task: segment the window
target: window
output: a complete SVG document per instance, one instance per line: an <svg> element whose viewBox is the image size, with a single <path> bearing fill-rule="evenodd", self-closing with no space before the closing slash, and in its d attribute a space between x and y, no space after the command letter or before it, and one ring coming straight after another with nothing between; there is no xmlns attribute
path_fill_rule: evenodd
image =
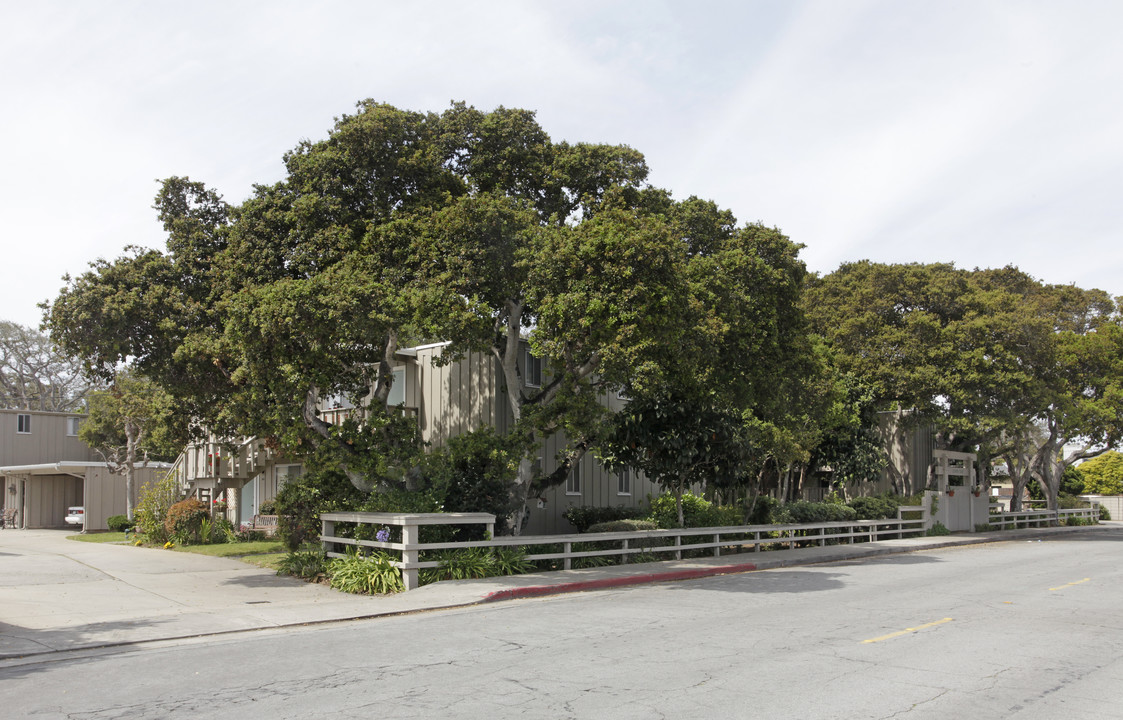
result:
<svg viewBox="0 0 1123 720"><path fill-rule="evenodd" d="M31 414L17 414L17 433L24 434L31 434Z"/></svg>
<svg viewBox="0 0 1123 720"><path fill-rule="evenodd" d="M618 473L618 495L631 495L630 472L630 468L623 468Z"/></svg>
<svg viewBox="0 0 1123 720"><path fill-rule="evenodd" d="M67 430L66 435L73 437L78 435L79 425L80 419L76 417L70 417L66 419Z"/></svg>
<svg viewBox="0 0 1123 720"><path fill-rule="evenodd" d="M393 370L393 377L391 387L387 397L387 406L392 407L404 404L405 400L405 368L398 368Z"/></svg>
<svg viewBox="0 0 1123 720"><path fill-rule="evenodd" d="M532 355L529 348L524 348L524 381L527 386L536 387L540 387L542 380L542 368L541 359Z"/></svg>
<svg viewBox="0 0 1123 720"><path fill-rule="evenodd" d="M279 465L275 468L278 491L287 482L301 477L302 473L302 465L298 464L292 465Z"/></svg>
<svg viewBox="0 0 1123 720"><path fill-rule="evenodd" d="M566 481L566 495L581 495L581 482L580 465L576 463L571 469Z"/></svg>

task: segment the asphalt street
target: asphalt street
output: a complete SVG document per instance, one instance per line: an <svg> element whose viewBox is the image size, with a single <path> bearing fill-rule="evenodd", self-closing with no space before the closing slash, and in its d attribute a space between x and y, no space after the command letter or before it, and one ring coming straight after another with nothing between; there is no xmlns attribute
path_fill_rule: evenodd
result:
<svg viewBox="0 0 1123 720"><path fill-rule="evenodd" d="M378 618L58 655L0 668L0 688L5 717L126 718L208 717L567 718L1123 718L1123 616L1117 600L1123 593L1123 531L1113 530L945 549Z"/></svg>

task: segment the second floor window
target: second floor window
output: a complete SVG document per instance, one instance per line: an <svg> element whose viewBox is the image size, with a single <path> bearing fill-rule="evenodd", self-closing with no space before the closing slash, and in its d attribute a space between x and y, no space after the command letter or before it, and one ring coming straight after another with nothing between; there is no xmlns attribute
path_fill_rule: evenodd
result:
<svg viewBox="0 0 1123 720"><path fill-rule="evenodd" d="M533 356L528 347L524 351L524 381L527 386L536 387L540 387L542 382L542 364L541 359Z"/></svg>
<svg viewBox="0 0 1123 720"><path fill-rule="evenodd" d="M32 416L29 414L17 414L17 433L24 434L31 434L31 420Z"/></svg>
<svg viewBox="0 0 1123 720"><path fill-rule="evenodd" d="M67 435L68 436L74 437L78 435L79 425L80 419L75 417L71 417L66 419Z"/></svg>

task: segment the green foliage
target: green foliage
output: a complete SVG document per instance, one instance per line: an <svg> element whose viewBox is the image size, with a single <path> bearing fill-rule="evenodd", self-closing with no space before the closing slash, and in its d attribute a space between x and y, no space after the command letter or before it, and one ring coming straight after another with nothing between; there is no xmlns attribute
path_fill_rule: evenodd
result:
<svg viewBox="0 0 1123 720"><path fill-rule="evenodd" d="M950 530L940 522L936 522L926 533L926 536L946 536L951 534Z"/></svg>
<svg viewBox="0 0 1123 720"><path fill-rule="evenodd" d="M237 536L230 522L224 517L217 517L212 520L204 517L200 522L199 527L198 542L202 545L231 543L237 541Z"/></svg>
<svg viewBox="0 0 1123 720"><path fill-rule="evenodd" d="M526 573L534 569L533 563L526 559L526 549L522 547L507 546L493 548L493 564L496 575L512 575Z"/></svg>
<svg viewBox="0 0 1123 720"><path fill-rule="evenodd" d="M182 489L174 474L168 472L158 482L142 487L135 514L136 530L148 543L161 544L168 539L165 523L168 510L182 498Z"/></svg>
<svg viewBox="0 0 1123 720"><path fill-rule="evenodd" d="M658 525L654 521L635 519L623 519L597 523L592 525L587 528L586 532L592 533L603 532L621 532L630 531L653 530L658 529Z"/></svg>
<svg viewBox="0 0 1123 720"><path fill-rule="evenodd" d="M357 489L343 472L337 470L313 468L298 478L290 480L284 484L276 496L274 503L278 516L278 533L288 550L295 551L305 543L318 541L321 529L320 513L343 510L352 510L360 506L369 495Z"/></svg>
<svg viewBox="0 0 1123 720"><path fill-rule="evenodd" d="M132 529L135 525L135 522L128 519L126 515L113 515L108 517L106 521L108 529L113 532L121 532Z"/></svg>
<svg viewBox="0 0 1123 720"><path fill-rule="evenodd" d="M1099 505L1099 519L1102 521L1111 521L1111 515L1108 509L1103 505Z"/></svg>
<svg viewBox="0 0 1123 720"><path fill-rule="evenodd" d="M676 499L673 493L664 493L650 500L650 517L661 529L672 529L682 527L712 527L719 520L713 505L702 497L687 492L682 495L681 502L683 517L683 523L680 527Z"/></svg>
<svg viewBox="0 0 1123 720"><path fill-rule="evenodd" d="M847 504L857 512L857 519L862 520L889 519L896 518L901 498L890 494L854 498Z"/></svg>
<svg viewBox="0 0 1123 720"><path fill-rule="evenodd" d="M761 495L756 497L747 515L747 524L754 525L770 524L774 522L774 516L779 510L782 504L779 500L766 495Z"/></svg>
<svg viewBox="0 0 1123 720"><path fill-rule="evenodd" d="M433 513L445 511L434 490L414 491L399 489L385 489L371 493L360 503L350 509L366 512L405 513ZM470 539L481 539L480 535L473 533L471 537L459 527L448 525L430 525L419 527L419 537L421 542L445 542ZM374 540L380 528L373 525L359 525L354 527L352 536L357 539ZM391 542L401 542L400 528L390 526ZM337 535L348 537L348 525L337 525Z"/></svg>
<svg viewBox="0 0 1123 720"><path fill-rule="evenodd" d="M1123 453L1115 451L1108 451L1098 456L1085 461L1075 468L1083 478L1083 491L1089 494L1110 495L1123 495Z"/></svg>
<svg viewBox="0 0 1123 720"><path fill-rule="evenodd" d="M326 571L327 560L322 549L312 549L308 550L289 551L277 565L277 575L288 575L311 580L323 575Z"/></svg>
<svg viewBox="0 0 1123 720"><path fill-rule="evenodd" d="M645 515L646 511L641 508L636 508L620 506L571 506L562 513L563 517L581 533L587 532L592 525L619 520L636 519Z"/></svg>
<svg viewBox="0 0 1123 720"><path fill-rule="evenodd" d="M428 560L437 560L440 564L435 568L423 568L420 573L420 583L425 584L446 580L459 580L518 574L524 573L534 569L534 564L526 559L526 550L522 547L509 546L492 548L466 548L435 552Z"/></svg>
<svg viewBox="0 0 1123 720"><path fill-rule="evenodd" d="M733 486L741 484L750 452L749 438L741 414L702 399L678 396L635 397L617 416L611 433L601 446L602 457L609 466L631 467L640 470L670 493L680 494L693 485ZM682 526L691 526L686 519L687 509L683 506ZM676 527L678 520L678 510L676 505Z"/></svg>
<svg viewBox="0 0 1123 720"><path fill-rule="evenodd" d="M460 580L489 577L494 573L494 558L488 548L464 548L462 549L441 551L437 552L433 558L440 563L438 567L425 569L429 572L423 572L421 580L422 584L447 580Z"/></svg>
<svg viewBox="0 0 1123 720"><path fill-rule="evenodd" d="M202 526L205 520L210 530L209 512L206 504L194 497L189 497L171 506L168 510L164 520L164 530L168 538L173 542L179 544L200 543Z"/></svg>
<svg viewBox="0 0 1123 720"><path fill-rule="evenodd" d="M485 428L449 439L446 452L441 454L447 464L446 475L439 481L443 487L443 506L446 512L485 512L496 515L495 535L508 534L508 518L516 509L513 487L517 471L518 455L509 436L498 435L492 427Z"/></svg>
<svg viewBox="0 0 1123 720"><path fill-rule="evenodd" d="M392 558L385 552L375 552L369 555L363 555L350 550L344 557L331 559L327 563L326 569L331 587L344 592L359 594L385 594L401 592L404 588L400 570L392 564Z"/></svg>
<svg viewBox="0 0 1123 720"><path fill-rule="evenodd" d="M796 501L782 506L778 512L774 514L774 521L778 524L798 524L848 521L857 519L857 512L853 507L831 503L820 503L805 501Z"/></svg>
<svg viewBox="0 0 1123 720"><path fill-rule="evenodd" d="M1083 494L1087 492L1085 488L1085 478L1079 466L1070 466L1064 469L1061 481L1060 494L1074 496Z"/></svg>

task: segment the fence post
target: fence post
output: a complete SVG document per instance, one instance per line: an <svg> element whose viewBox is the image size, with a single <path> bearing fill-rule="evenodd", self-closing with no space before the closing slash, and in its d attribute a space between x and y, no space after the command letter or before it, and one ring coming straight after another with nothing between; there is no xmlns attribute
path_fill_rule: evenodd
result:
<svg viewBox="0 0 1123 720"><path fill-rule="evenodd" d="M714 533L713 539L715 546L713 552L714 557L720 557L720 545L716 544L720 542L720 533Z"/></svg>
<svg viewBox="0 0 1123 720"><path fill-rule="evenodd" d="M565 555L563 562L563 566L564 570L570 570L572 567L572 560L570 556L572 549L572 542L567 541L563 543L563 551Z"/></svg>
<svg viewBox="0 0 1123 720"><path fill-rule="evenodd" d="M629 560L629 552L624 552L621 556L621 564L628 564ZM628 551L629 547L629 539L625 537L622 541L622 550Z"/></svg>
<svg viewBox="0 0 1123 720"><path fill-rule="evenodd" d="M761 552L760 531L754 531L754 552Z"/></svg>
<svg viewBox="0 0 1123 720"><path fill-rule="evenodd" d="M326 554L331 551L332 545L326 538L334 536L335 521L322 520L322 530L321 534L322 538L322 543L323 552Z"/></svg>
<svg viewBox="0 0 1123 720"><path fill-rule="evenodd" d="M676 535L675 540L675 547L681 547L682 541L682 535ZM676 550L675 555L676 560L682 560L682 554L681 550Z"/></svg>
<svg viewBox="0 0 1123 720"><path fill-rule="evenodd" d="M402 573L405 590L409 591L418 587L418 569L413 567L419 560L419 550L402 549ZM403 545L407 547L417 544L419 540L418 525L407 522L403 526L402 537Z"/></svg>

